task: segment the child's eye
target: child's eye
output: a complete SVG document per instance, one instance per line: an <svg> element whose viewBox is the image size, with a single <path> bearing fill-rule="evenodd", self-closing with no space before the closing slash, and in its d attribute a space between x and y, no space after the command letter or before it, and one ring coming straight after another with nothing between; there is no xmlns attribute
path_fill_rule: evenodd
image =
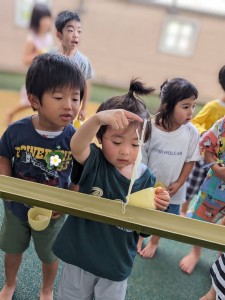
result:
<svg viewBox="0 0 225 300"><path fill-rule="evenodd" d="M133 147L139 147L139 145L137 144L132 144Z"/></svg>
<svg viewBox="0 0 225 300"><path fill-rule="evenodd" d="M61 97L52 97L57 100L61 100L63 98Z"/></svg>
<svg viewBox="0 0 225 300"><path fill-rule="evenodd" d="M78 102L80 100L76 98L75 98L71 100L74 102Z"/></svg>
<svg viewBox="0 0 225 300"><path fill-rule="evenodd" d="M112 141L112 143L116 145L120 145L121 143L120 142Z"/></svg>
<svg viewBox="0 0 225 300"><path fill-rule="evenodd" d="M189 108L189 106L183 106L183 109L188 110Z"/></svg>

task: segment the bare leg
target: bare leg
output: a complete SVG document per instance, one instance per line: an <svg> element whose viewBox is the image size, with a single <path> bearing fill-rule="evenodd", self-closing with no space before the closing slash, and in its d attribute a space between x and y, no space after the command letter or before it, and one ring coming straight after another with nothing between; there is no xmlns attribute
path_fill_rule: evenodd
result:
<svg viewBox="0 0 225 300"><path fill-rule="evenodd" d="M12 300L13 295L16 287L16 279L17 273L21 263L22 259L22 254L12 254L6 253L5 256L5 263L4 261L5 267L5 284L3 288L0 293L0 300Z"/></svg>
<svg viewBox="0 0 225 300"><path fill-rule="evenodd" d="M144 238L145 237L139 236L139 238L137 246L137 251L139 254L142 250L142 246Z"/></svg>
<svg viewBox="0 0 225 300"><path fill-rule="evenodd" d="M191 274L199 260L201 255L201 249L203 249L199 246L195 246L197 245L193 246L191 252L181 260L179 264L182 271L187 272L185 273Z"/></svg>
<svg viewBox="0 0 225 300"><path fill-rule="evenodd" d="M220 225L225 226L225 217L223 217L220 222ZM222 253L222 251L218 251L218 257L220 257Z"/></svg>
<svg viewBox="0 0 225 300"><path fill-rule="evenodd" d="M187 213L190 202L191 201L186 200L186 202L181 205L180 211L180 215L182 216L186 216L186 212Z"/></svg>
<svg viewBox="0 0 225 300"><path fill-rule="evenodd" d="M40 300L53 300L53 290L54 280L57 273L58 267L58 260L57 260L52 263L48 264L44 263L42 263L42 267L43 281L42 287L40 293Z"/></svg>
<svg viewBox="0 0 225 300"><path fill-rule="evenodd" d="M225 226L225 218L224 216L221 220L220 225L221 225Z"/></svg>
<svg viewBox="0 0 225 300"><path fill-rule="evenodd" d="M156 236L152 236L150 240L146 246L140 253L141 256L145 258L152 258L154 256L156 249L157 251L158 244L160 237Z"/></svg>
<svg viewBox="0 0 225 300"><path fill-rule="evenodd" d="M199 300L216 300L216 293L214 287L213 289L213 285L210 290L209 290L207 294L200 298Z"/></svg>

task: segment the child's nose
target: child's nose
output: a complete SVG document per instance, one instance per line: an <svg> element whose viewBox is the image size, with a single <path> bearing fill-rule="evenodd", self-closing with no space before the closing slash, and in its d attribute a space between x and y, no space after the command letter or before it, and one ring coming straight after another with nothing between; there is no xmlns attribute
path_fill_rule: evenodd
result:
<svg viewBox="0 0 225 300"><path fill-rule="evenodd" d="M77 31L74 31L74 36L76 37L80 36L79 35Z"/></svg>
<svg viewBox="0 0 225 300"><path fill-rule="evenodd" d="M129 147L125 146L123 146L122 148L121 146L120 152L121 154L125 155L129 154Z"/></svg>
<svg viewBox="0 0 225 300"><path fill-rule="evenodd" d="M194 108L191 108L188 112L189 115L193 115L194 111Z"/></svg>
<svg viewBox="0 0 225 300"><path fill-rule="evenodd" d="M70 98L66 99L65 98L64 104L64 108L69 109L73 108L72 107L72 99Z"/></svg>

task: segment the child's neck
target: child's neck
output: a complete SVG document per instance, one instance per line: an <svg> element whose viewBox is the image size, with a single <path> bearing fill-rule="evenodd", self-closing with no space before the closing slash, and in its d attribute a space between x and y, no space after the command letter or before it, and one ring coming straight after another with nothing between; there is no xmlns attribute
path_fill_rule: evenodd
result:
<svg viewBox="0 0 225 300"><path fill-rule="evenodd" d="M56 132L63 131L64 127L61 127L53 126L49 124L44 121L41 120L43 119L38 116L40 115L36 115L36 114L32 116L32 122L35 129L38 130L52 132Z"/></svg>
<svg viewBox="0 0 225 300"><path fill-rule="evenodd" d="M131 179L133 169L134 165L135 164L130 164L132 165L129 165L120 169L117 168L118 171L125 177L129 179Z"/></svg>
<svg viewBox="0 0 225 300"><path fill-rule="evenodd" d="M225 103L225 94L224 96L220 98L220 100L221 102Z"/></svg>
<svg viewBox="0 0 225 300"><path fill-rule="evenodd" d="M36 36L39 36L41 38L46 36L46 34L50 31L45 31L47 30L43 31L40 31L36 32Z"/></svg>
<svg viewBox="0 0 225 300"><path fill-rule="evenodd" d="M78 49L77 48L71 49L66 48L62 46L60 50L60 52L68 57L73 57L76 53Z"/></svg>
<svg viewBox="0 0 225 300"><path fill-rule="evenodd" d="M156 127L161 130L167 132L171 132L175 131L179 128L180 128L181 125L175 125L177 126L174 125L170 128L164 128L161 124L159 125L155 124Z"/></svg>

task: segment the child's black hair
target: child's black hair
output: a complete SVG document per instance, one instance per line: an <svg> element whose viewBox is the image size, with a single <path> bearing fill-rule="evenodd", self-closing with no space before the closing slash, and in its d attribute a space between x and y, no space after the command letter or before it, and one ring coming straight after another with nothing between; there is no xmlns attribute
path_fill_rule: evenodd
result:
<svg viewBox="0 0 225 300"><path fill-rule="evenodd" d="M40 24L40 20L44 17L50 17L51 19L51 12L49 8L45 4L41 3L38 3L34 5L31 15L29 28L35 32L38 32L39 30Z"/></svg>
<svg viewBox="0 0 225 300"><path fill-rule="evenodd" d="M149 119L150 115L149 111L145 103L139 96L147 95L153 92L155 90L150 87L145 87L142 82L137 79L132 79L130 83L129 91L126 95L116 96L111 98L102 103L97 110L97 112L106 110L119 109L123 109L131 112L137 115L143 119ZM97 138L101 141L108 125L102 125L96 135ZM151 122L147 122L145 134L145 142L149 139L151 135Z"/></svg>
<svg viewBox="0 0 225 300"><path fill-rule="evenodd" d="M218 75L219 82L223 90L225 91L225 65L220 69L219 73L219 77Z"/></svg>
<svg viewBox="0 0 225 300"><path fill-rule="evenodd" d="M61 11L57 16L55 23L56 30L61 33L66 24L71 21L75 20L76 22L80 22L80 18L76 12L66 11Z"/></svg>
<svg viewBox="0 0 225 300"><path fill-rule="evenodd" d="M193 99L197 99L198 97L198 91L194 85L185 79L183 78L174 78L169 81L167 80L161 85L160 90L160 95L161 103L156 116L155 123L158 125L162 125L164 128L169 130L172 129L172 120L174 109L177 103L185 99L193 97Z"/></svg>
<svg viewBox="0 0 225 300"><path fill-rule="evenodd" d="M80 99L82 100L84 94L85 86L86 88L84 76L76 64L69 58L64 55L55 53L45 53L35 57L26 75L26 87L27 93L34 94L39 100L42 104L42 98L44 93L49 91L53 91L58 88L67 87L80 90Z"/></svg>

